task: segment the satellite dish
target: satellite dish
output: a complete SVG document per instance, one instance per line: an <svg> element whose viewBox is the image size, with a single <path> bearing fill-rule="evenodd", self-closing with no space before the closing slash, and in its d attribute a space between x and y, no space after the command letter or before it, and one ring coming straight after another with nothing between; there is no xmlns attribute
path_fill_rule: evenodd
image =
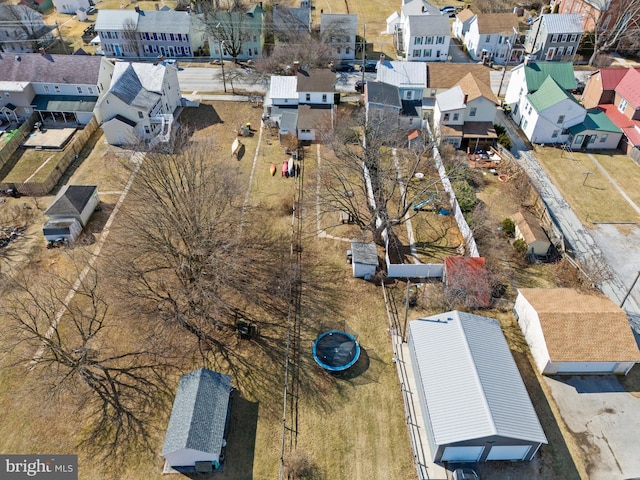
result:
<svg viewBox="0 0 640 480"><path fill-rule="evenodd" d="M449 62L450 61L452 60L452 56L450 55L449 54L447 58Z"/></svg>

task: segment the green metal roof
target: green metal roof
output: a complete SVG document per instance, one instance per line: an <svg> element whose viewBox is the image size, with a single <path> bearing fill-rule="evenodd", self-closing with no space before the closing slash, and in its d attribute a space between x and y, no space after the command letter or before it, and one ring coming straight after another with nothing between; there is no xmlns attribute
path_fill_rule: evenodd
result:
<svg viewBox="0 0 640 480"><path fill-rule="evenodd" d="M528 92L534 92L538 90L549 75L565 90L573 90L577 88L573 67L573 64L569 62L529 62L524 68L526 83Z"/></svg>
<svg viewBox="0 0 640 480"><path fill-rule="evenodd" d="M528 100L536 110L537 112L541 112L567 98L577 103L578 103L576 99L559 85L551 76L548 76L535 93L531 93L526 96Z"/></svg>
<svg viewBox="0 0 640 480"><path fill-rule="evenodd" d="M597 131L615 133L622 133L621 129L616 126L607 116L604 111L598 108L587 110L587 114L583 123L570 127L569 130L573 135L586 131Z"/></svg>

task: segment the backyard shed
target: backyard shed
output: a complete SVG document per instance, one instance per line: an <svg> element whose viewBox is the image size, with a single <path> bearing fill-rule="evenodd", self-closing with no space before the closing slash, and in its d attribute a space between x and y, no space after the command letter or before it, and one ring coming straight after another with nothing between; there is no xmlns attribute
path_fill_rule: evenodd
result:
<svg viewBox="0 0 640 480"><path fill-rule="evenodd" d="M375 275L378 265L378 258L376 245L372 242L366 242L352 241L351 246L353 277L356 278L369 278Z"/></svg>
<svg viewBox="0 0 640 480"><path fill-rule="evenodd" d="M539 256L544 256L548 254L551 244L546 234L535 217L526 211L521 211L513 215L513 220L515 224L515 238L523 240L528 245L527 253Z"/></svg>
<svg viewBox="0 0 640 480"><path fill-rule="evenodd" d="M69 242L75 241L82 231L82 227L79 221L74 218L65 218L61 219L56 219L45 222L43 229L43 235L48 242L56 242L62 240Z"/></svg>
<svg viewBox="0 0 640 480"><path fill-rule="evenodd" d="M531 460L542 444L546 444L547 440L498 321L490 318L457 311L443 313L409 322L408 350L417 385L417 394L424 417L424 427L433 462L473 462L493 460Z"/></svg>
<svg viewBox="0 0 640 480"><path fill-rule="evenodd" d="M585 292L569 288L555 289L519 289L514 308L515 315L528 343L537 366L543 374L619 374L626 375L635 363L640 362L640 352L625 312L600 292Z"/></svg>
<svg viewBox="0 0 640 480"><path fill-rule="evenodd" d="M201 471L203 464L209 464L209 471L219 465L222 450L226 443L224 438L229 410L231 387L231 376L200 368L181 377L168 424L162 453L169 467L198 467Z"/></svg>
<svg viewBox="0 0 640 480"><path fill-rule="evenodd" d="M89 219L97 206L99 202L97 186L68 185L61 190L47 210L43 213L51 220L66 219L77 219L83 227L87 225Z"/></svg>

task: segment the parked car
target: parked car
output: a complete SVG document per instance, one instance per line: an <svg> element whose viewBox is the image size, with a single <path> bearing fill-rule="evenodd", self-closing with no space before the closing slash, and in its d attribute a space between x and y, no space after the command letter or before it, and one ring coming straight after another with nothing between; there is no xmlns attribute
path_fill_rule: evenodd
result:
<svg viewBox="0 0 640 480"><path fill-rule="evenodd" d="M478 474L473 470L469 468L462 468L454 470L453 475L453 480L479 480Z"/></svg>
<svg viewBox="0 0 640 480"><path fill-rule="evenodd" d="M456 10L454 6L444 6L440 8L441 14L446 15L447 15L450 17L454 17L456 13Z"/></svg>
<svg viewBox="0 0 640 480"><path fill-rule="evenodd" d="M337 72L352 72L356 69L355 68L353 63L352 63L343 62L338 64L332 68L332 71Z"/></svg>
<svg viewBox="0 0 640 480"><path fill-rule="evenodd" d="M359 80L355 82L355 91L358 93L363 93L364 91L364 86L366 83L366 81Z"/></svg>
<svg viewBox="0 0 640 480"><path fill-rule="evenodd" d="M375 62L367 62L364 68L365 72L377 72L377 63Z"/></svg>
<svg viewBox="0 0 640 480"><path fill-rule="evenodd" d="M98 9L92 6L88 9L87 10L87 14L90 15L97 14L98 10Z"/></svg>

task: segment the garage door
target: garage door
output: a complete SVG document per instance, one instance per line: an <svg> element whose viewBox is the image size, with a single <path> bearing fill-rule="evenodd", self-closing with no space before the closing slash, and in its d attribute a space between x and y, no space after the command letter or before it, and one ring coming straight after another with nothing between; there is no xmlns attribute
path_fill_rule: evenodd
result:
<svg viewBox="0 0 640 480"><path fill-rule="evenodd" d="M487 460L521 460L525 458L531 447L531 446L526 445L524 446L493 446L490 451L487 457Z"/></svg>
<svg viewBox="0 0 640 480"><path fill-rule="evenodd" d="M614 362L563 362L558 364L558 373L612 373L618 365Z"/></svg>
<svg viewBox="0 0 640 480"><path fill-rule="evenodd" d="M446 461L473 462L478 461L483 452L484 448L483 446L466 446L462 447L446 447L442 457L442 461Z"/></svg>

